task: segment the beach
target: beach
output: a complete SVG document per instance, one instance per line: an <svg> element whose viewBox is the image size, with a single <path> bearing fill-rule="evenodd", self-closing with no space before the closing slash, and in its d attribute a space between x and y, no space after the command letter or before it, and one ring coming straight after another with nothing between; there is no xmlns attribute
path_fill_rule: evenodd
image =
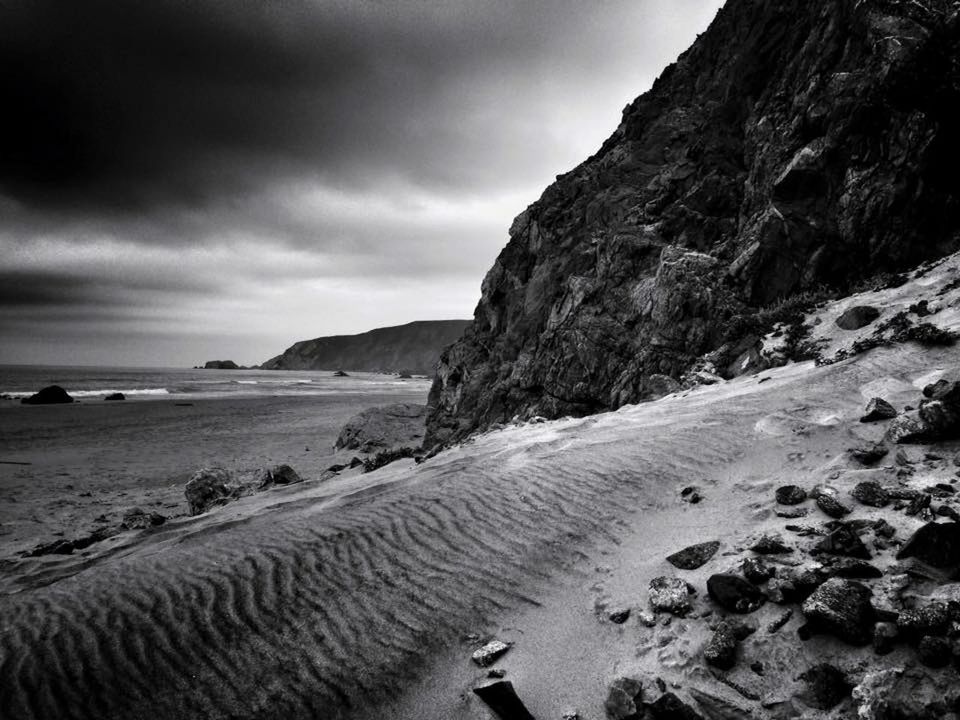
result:
<svg viewBox="0 0 960 720"><path fill-rule="evenodd" d="M118 522L125 510L136 507L172 518L187 513L183 489L190 476L201 467L220 466L235 472L288 463L305 479L318 478L334 461L333 443L345 421L367 407L400 402L425 403L428 385L424 380L409 380L386 387L374 386L338 393L294 395L207 394L203 396L152 395L122 402L105 402L98 396L71 405L23 406L16 400L0 400L0 561L7 561L38 545L78 535Z"/></svg>

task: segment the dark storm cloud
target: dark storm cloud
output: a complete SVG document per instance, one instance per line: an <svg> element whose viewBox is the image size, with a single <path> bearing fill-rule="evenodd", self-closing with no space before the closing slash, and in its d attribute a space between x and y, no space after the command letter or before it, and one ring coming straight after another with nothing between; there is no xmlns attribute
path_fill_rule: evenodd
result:
<svg viewBox="0 0 960 720"><path fill-rule="evenodd" d="M469 317L484 272L504 242L511 219L553 178L592 152L617 125L620 110L704 27L722 0L0 0L0 334L0 361L31 360L34 347L47 353L63 335L97 338L85 358L150 332L208 337L262 337L262 348L242 356L247 363L275 353L277 345L310 335L351 332L423 317ZM17 337L33 339L14 353Z"/></svg>

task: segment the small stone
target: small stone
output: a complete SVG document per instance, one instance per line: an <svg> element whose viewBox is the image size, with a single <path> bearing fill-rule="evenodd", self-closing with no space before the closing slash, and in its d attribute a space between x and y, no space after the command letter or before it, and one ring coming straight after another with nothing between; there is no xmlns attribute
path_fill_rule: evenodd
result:
<svg viewBox="0 0 960 720"><path fill-rule="evenodd" d="M707 586L710 597L719 605L730 612L744 614L754 612L766 602L766 595L746 580L738 576L730 574L715 574L708 579Z"/></svg>
<svg viewBox="0 0 960 720"><path fill-rule="evenodd" d="M783 554L793 553L793 549L783 543L781 538L771 535L764 535L749 548L754 552L762 555Z"/></svg>
<svg viewBox="0 0 960 720"><path fill-rule="evenodd" d="M850 509L842 504L832 496L821 494L816 499L816 504L824 513L833 518L840 518L845 516L850 513Z"/></svg>
<svg viewBox="0 0 960 720"><path fill-rule="evenodd" d="M946 634L951 622L951 615L948 604L941 602L932 602L922 606L902 611L897 618L897 625L899 633L909 642L916 642L928 635L941 636Z"/></svg>
<svg viewBox="0 0 960 720"><path fill-rule="evenodd" d="M814 486L809 495L814 500L822 496L836 497L839 495L839 491L831 485L822 483Z"/></svg>
<svg viewBox="0 0 960 720"><path fill-rule="evenodd" d="M785 611L769 624L767 628L768 633L773 634L779 631L782 627L788 623L793 616L794 612L792 609Z"/></svg>
<svg viewBox="0 0 960 720"><path fill-rule="evenodd" d="M613 610L608 613L608 617L611 622L615 624L624 624L629 618L631 611L628 607L620 609Z"/></svg>
<svg viewBox="0 0 960 720"><path fill-rule="evenodd" d="M871 481L865 481L857 484L849 494L862 504L873 507L881 508L887 505L890 501L889 495L879 483Z"/></svg>
<svg viewBox="0 0 960 720"><path fill-rule="evenodd" d="M872 465L888 455L889 451L883 441L851 448L848 451L851 457L864 465Z"/></svg>
<svg viewBox="0 0 960 720"><path fill-rule="evenodd" d="M491 679L500 679L504 677L507 671L499 668L494 668L487 671L487 677Z"/></svg>
<svg viewBox="0 0 960 720"><path fill-rule="evenodd" d="M765 674L765 669L763 663L759 661L754 661L750 666L751 670L757 675L762 676Z"/></svg>
<svg viewBox="0 0 960 720"><path fill-rule="evenodd" d="M749 557L744 560L741 566L744 577L751 582L757 585L767 582L775 573L775 569L767 564L760 558Z"/></svg>
<svg viewBox="0 0 960 720"><path fill-rule="evenodd" d="M796 485L785 485L776 489L775 496L777 503L784 505L796 505L804 502L807 498L807 492L802 488Z"/></svg>
<svg viewBox="0 0 960 720"><path fill-rule="evenodd" d="M924 665L931 668L943 668L950 664L952 659L952 647L950 642L941 637L925 636L920 642L917 648L917 658Z"/></svg>
<svg viewBox="0 0 960 720"><path fill-rule="evenodd" d="M919 514L930 507L932 500L931 496L925 493L922 493L909 502L905 512L908 516L915 516Z"/></svg>
<svg viewBox="0 0 960 720"><path fill-rule="evenodd" d="M647 610L643 610L637 613L638 620L645 626L652 628L657 624L656 616L651 612Z"/></svg>
<svg viewBox="0 0 960 720"><path fill-rule="evenodd" d="M879 655L885 655L890 653L894 648L895 643L898 637L898 632L897 625L892 622L879 622L874 626L872 643L875 653Z"/></svg>
<svg viewBox="0 0 960 720"><path fill-rule="evenodd" d="M671 555L666 558L671 564L678 568L686 570L695 570L707 563L713 557L720 547L720 541L710 541L687 547Z"/></svg>
<svg viewBox="0 0 960 720"><path fill-rule="evenodd" d="M646 715L642 700L642 685L640 681L632 678L618 678L611 684L605 704L606 716L612 720L642 720Z"/></svg>
<svg viewBox="0 0 960 720"><path fill-rule="evenodd" d="M668 612L679 617L683 617L693 610L690 598L694 591L683 579L672 577L659 577L651 580L649 587L649 600L652 608L656 611Z"/></svg>
<svg viewBox="0 0 960 720"><path fill-rule="evenodd" d="M868 403L866 407L865 414L860 418L860 422L865 423L891 419L896 417L898 413L895 408L882 398L874 397Z"/></svg>
<svg viewBox="0 0 960 720"><path fill-rule="evenodd" d="M510 649L511 645L498 640L492 640L477 650L472 654L471 659L478 665L482 667L488 666Z"/></svg>

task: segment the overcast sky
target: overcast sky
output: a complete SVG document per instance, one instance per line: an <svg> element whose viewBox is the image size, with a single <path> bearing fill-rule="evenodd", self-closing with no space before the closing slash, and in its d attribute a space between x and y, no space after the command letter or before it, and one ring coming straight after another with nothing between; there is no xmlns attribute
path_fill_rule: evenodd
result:
<svg viewBox="0 0 960 720"><path fill-rule="evenodd" d="M187 366L217 357L259 364L300 338L352 333L418 319L471 318L483 276L506 241L509 224L555 177L591 155L618 124L621 110L706 28L721 0L324 0L0 0L0 362Z"/></svg>

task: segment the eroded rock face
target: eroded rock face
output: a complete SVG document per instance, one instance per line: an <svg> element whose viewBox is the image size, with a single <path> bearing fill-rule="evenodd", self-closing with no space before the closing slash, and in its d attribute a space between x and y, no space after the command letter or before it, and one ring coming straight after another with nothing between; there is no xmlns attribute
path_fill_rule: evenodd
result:
<svg viewBox="0 0 960 720"><path fill-rule="evenodd" d="M343 427L335 443L335 450L345 449L354 450L364 453L371 453L403 446L419 447L422 442L427 408L423 405L399 403L391 405L369 408L352 417Z"/></svg>
<svg viewBox="0 0 960 720"><path fill-rule="evenodd" d="M679 379L707 352L720 376L757 368L755 312L787 296L823 284L845 288L857 279L883 271L900 271L957 249L960 205L954 171L960 157L956 11L948 0L908 3L843 0L835 3L738 1L728 3L705 34L642 96L626 107L620 125L594 156L561 177L512 223L510 240L486 276L473 322L460 341L443 353L431 393L427 445L453 440L496 422L525 417L592 413L663 394L664 376Z"/></svg>

